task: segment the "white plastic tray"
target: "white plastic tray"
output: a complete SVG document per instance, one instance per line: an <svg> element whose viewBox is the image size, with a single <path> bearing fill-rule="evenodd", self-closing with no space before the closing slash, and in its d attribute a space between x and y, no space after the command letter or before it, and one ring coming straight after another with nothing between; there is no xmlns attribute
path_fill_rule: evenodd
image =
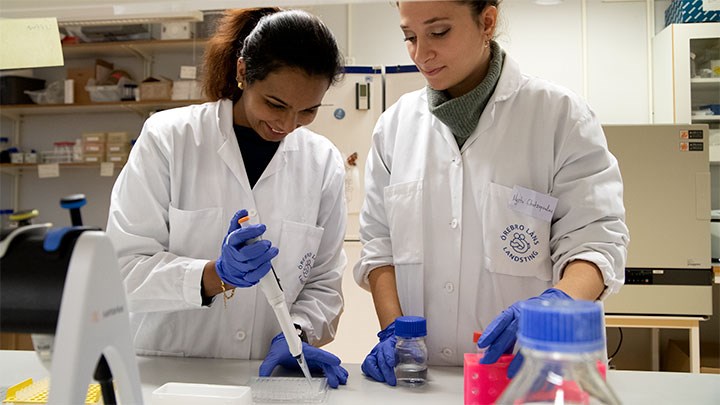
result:
<svg viewBox="0 0 720 405"><path fill-rule="evenodd" d="M153 391L152 397L152 405L194 405L198 404L209 405L252 405L252 397L250 393L250 387L244 386L219 385L169 382Z"/></svg>

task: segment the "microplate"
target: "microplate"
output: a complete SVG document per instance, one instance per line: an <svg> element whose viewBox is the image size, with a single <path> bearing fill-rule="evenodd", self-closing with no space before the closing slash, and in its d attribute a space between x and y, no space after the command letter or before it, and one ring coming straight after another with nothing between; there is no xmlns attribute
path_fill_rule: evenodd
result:
<svg viewBox="0 0 720 405"><path fill-rule="evenodd" d="M327 378L311 378L310 383L303 377L252 377L249 383L254 403L262 404L267 403L318 404L327 403L328 390Z"/></svg>

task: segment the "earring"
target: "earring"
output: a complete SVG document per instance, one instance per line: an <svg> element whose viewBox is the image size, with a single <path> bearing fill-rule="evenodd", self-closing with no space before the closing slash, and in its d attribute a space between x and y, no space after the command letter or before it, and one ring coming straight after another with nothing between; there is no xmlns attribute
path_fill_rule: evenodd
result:
<svg viewBox="0 0 720 405"><path fill-rule="evenodd" d="M489 47L490 41L486 39L484 43L484 47L487 48Z"/></svg>
<svg viewBox="0 0 720 405"><path fill-rule="evenodd" d="M237 87L241 90L244 90L244 83L242 81L238 81Z"/></svg>

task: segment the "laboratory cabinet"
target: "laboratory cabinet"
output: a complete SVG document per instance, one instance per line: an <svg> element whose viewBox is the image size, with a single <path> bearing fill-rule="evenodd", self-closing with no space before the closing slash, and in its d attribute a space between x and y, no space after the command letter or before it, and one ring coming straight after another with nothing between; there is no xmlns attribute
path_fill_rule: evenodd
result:
<svg viewBox="0 0 720 405"><path fill-rule="evenodd" d="M710 131L710 162L720 163L720 23L692 23L690 24L671 24L656 35L653 40L653 122L660 124L708 124ZM713 106L715 115L706 115L707 106Z"/></svg>

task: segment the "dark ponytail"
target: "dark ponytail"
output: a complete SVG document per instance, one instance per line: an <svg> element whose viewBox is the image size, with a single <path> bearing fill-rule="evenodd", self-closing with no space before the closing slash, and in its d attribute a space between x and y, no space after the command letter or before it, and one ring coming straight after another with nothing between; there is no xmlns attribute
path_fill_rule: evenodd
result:
<svg viewBox="0 0 720 405"><path fill-rule="evenodd" d="M332 33L318 18L304 11L298 10L288 10L282 11L273 8L241 10L229 12L220 24L220 28L206 50L205 59L206 66L204 88L206 96L213 101L223 98L237 100L242 93L237 87L237 58L242 57L245 62L245 84L249 85L256 81L264 80L269 74L281 68L287 67L299 69L311 76L326 77L331 85L340 79L343 69L343 59Z"/></svg>
<svg viewBox="0 0 720 405"><path fill-rule="evenodd" d="M254 8L247 9L226 10L224 15L218 24L215 34L209 40L204 53L204 69L203 88L205 96L213 102L223 98L235 99L239 97L240 91L237 87L237 59L244 40L256 26L262 17L278 12L279 8Z"/></svg>

